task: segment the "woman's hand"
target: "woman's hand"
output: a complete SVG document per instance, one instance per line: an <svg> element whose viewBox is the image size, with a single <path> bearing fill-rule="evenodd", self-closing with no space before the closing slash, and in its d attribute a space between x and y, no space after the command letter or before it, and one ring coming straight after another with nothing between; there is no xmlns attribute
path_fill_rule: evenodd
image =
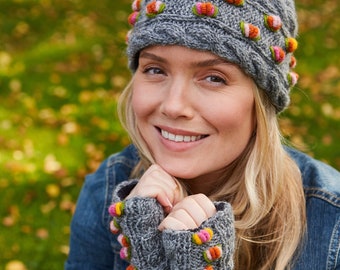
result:
<svg viewBox="0 0 340 270"><path fill-rule="evenodd" d="M165 212L169 213L174 206L186 196L186 192L185 191L177 180L166 172L158 165L151 165L148 169L143 175L134 188L127 197L126 199L138 196L143 197L148 197L155 198L163 207Z"/></svg>
<svg viewBox="0 0 340 270"><path fill-rule="evenodd" d="M203 194L197 194L186 197L175 205L169 214L161 223L158 228L158 229L162 231L166 229L179 230L183 230L194 229L198 227L206 220L211 217L216 213L216 209L213 203L208 197Z"/></svg>

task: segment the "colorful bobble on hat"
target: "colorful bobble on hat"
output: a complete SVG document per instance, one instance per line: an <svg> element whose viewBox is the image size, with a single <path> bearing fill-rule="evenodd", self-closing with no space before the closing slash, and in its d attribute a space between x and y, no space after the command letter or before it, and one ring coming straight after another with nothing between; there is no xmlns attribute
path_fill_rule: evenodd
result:
<svg viewBox="0 0 340 270"><path fill-rule="evenodd" d="M244 0L224 0L228 3L236 6L243 6L244 4Z"/></svg>
<svg viewBox="0 0 340 270"><path fill-rule="evenodd" d="M213 267L210 265L209 265L205 267L204 270L213 270Z"/></svg>
<svg viewBox="0 0 340 270"><path fill-rule="evenodd" d="M132 265L130 265L125 269L128 270L137 270L137 268Z"/></svg>
<svg viewBox="0 0 340 270"><path fill-rule="evenodd" d="M277 64L280 64L285 58L285 53L283 49L281 47L277 46L271 46L270 48L272 56L272 57Z"/></svg>
<svg viewBox="0 0 340 270"><path fill-rule="evenodd" d="M293 52L297 49L298 45L298 43L296 39L292 38L286 38L285 42L286 46L286 50L288 53L292 53Z"/></svg>
<svg viewBox="0 0 340 270"><path fill-rule="evenodd" d="M203 229L198 232L193 234L192 239L194 243L198 245L202 245L202 244L207 242L211 240L213 236L213 232L211 228L207 228Z"/></svg>
<svg viewBox="0 0 340 270"><path fill-rule="evenodd" d="M206 262L210 263L219 259L222 255L222 250L220 246L215 246L208 249L209 250L204 251L203 255Z"/></svg>
<svg viewBox="0 0 340 270"><path fill-rule="evenodd" d="M139 14L139 12L137 11L135 11L131 13L128 17L128 22L131 26L135 26L134 25L136 22L138 18Z"/></svg>
<svg viewBox="0 0 340 270"><path fill-rule="evenodd" d="M121 259L129 261L131 256L130 248L128 247L122 247L120 251L120 257Z"/></svg>
<svg viewBox="0 0 340 270"><path fill-rule="evenodd" d="M199 2L195 4L192 9L194 14L198 16L202 16L215 17L218 13L218 9L216 6L209 2L205 3L201 2Z"/></svg>
<svg viewBox="0 0 340 270"><path fill-rule="evenodd" d="M122 202L118 202L113 204L109 207L109 214L114 217L118 217L122 215L123 213L124 207L124 203Z"/></svg>
<svg viewBox="0 0 340 270"><path fill-rule="evenodd" d="M270 30L274 32L278 31L282 26L282 22L280 17L275 15L266 15L265 13L264 18L264 22L266 27Z"/></svg>
<svg viewBox="0 0 340 270"><path fill-rule="evenodd" d="M114 217L113 219L110 223L110 231L114 234L115 234L119 233L120 229L121 229L116 219Z"/></svg>
<svg viewBox="0 0 340 270"><path fill-rule="evenodd" d="M118 242L120 243L122 247L128 247L130 246L130 242L127 236L126 236L122 234L120 234L117 238Z"/></svg>
<svg viewBox="0 0 340 270"><path fill-rule="evenodd" d="M132 4L132 10L135 11L140 11L141 7L141 4L142 0L134 0Z"/></svg>
<svg viewBox="0 0 340 270"><path fill-rule="evenodd" d="M147 3L146 10L146 15L150 18L154 17L159 14L162 13L165 8L165 4L163 2L159 1L153 1L148 4Z"/></svg>
<svg viewBox="0 0 340 270"><path fill-rule="evenodd" d="M260 39L260 29L258 27L246 22L242 21L240 24L241 29L244 36L252 40L256 41Z"/></svg>
<svg viewBox="0 0 340 270"><path fill-rule="evenodd" d="M297 63L297 62L296 58L292 55L291 57L290 64L289 63L290 68L294 69L296 67Z"/></svg>
<svg viewBox="0 0 340 270"><path fill-rule="evenodd" d="M290 72L289 74L288 72L287 78L290 86L293 87L297 83L299 76L298 74L294 72Z"/></svg>

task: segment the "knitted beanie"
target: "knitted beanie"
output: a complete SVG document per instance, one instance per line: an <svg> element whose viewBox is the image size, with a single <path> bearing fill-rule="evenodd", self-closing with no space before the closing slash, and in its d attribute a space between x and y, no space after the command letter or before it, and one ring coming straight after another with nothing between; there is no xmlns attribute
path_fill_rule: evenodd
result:
<svg viewBox="0 0 340 270"><path fill-rule="evenodd" d="M296 61L293 54L298 45L295 38L297 34L297 18L293 0L213 0L209 2L192 0L135 0L132 5L133 11L128 20L133 27L127 37L127 53L129 61L129 67L134 73L137 68L139 52L144 48L153 45L180 45L199 50L209 51L237 65L256 82L259 88L265 91L278 112L282 111L289 103L289 90L297 81L298 75L290 70L295 67Z"/></svg>

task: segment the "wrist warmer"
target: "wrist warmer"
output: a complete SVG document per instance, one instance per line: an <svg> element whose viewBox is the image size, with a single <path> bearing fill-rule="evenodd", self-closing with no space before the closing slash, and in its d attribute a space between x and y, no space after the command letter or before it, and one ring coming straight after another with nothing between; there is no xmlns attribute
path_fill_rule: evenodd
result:
<svg viewBox="0 0 340 270"><path fill-rule="evenodd" d="M232 209L229 203L225 202L214 202L217 212L214 216L203 222L198 229L181 231L169 230L164 230L162 239L165 250L165 255L168 259L170 264L170 269L192 270L193 269L209 269L228 270L233 269L233 258L235 243L234 219Z"/></svg>
<svg viewBox="0 0 340 270"><path fill-rule="evenodd" d="M117 202L110 207L110 213L114 216L116 223L123 234L117 238L122 245L121 254L121 258L130 261L131 264L138 269L155 269L153 270L167 269L167 262L165 258L162 240L162 233L158 230L158 226L164 218L164 213L160 204L153 198L149 198L135 197L122 201L130 192L136 184L138 182L133 180L122 183L117 187L113 197Z"/></svg>
<svg viewBox="0 0 340 270"><path fill-rule="evenodd" d="M111 227L118 229L124 233L124 236L120 236L118 239L122 245L121 258L129 260L135 268L131 267L131 269L138 269L142 270L146 269L163 270L167 269L176 270L229 270L233 269L233 257L235 245L235 238L234 221L232 209L229 203L225 202L215 202L216 214L202 223L197 229L191 230L165 230L162 232L158 230L158 226L165 217L164 212L160 204L153 198L134 197L123 201L137 183L136 179L119 184L114 192L114 199L115 203L109 209L110 214L114 217L114 221Z"/></svg>

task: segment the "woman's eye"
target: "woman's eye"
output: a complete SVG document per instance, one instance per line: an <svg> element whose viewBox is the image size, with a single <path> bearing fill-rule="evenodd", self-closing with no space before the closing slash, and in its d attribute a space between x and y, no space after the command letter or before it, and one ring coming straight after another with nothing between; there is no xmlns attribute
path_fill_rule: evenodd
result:
<svg viewBox="0 0 340 270"><path fill-rule="evenodd" d="M227 84L226 80L219 76L212 75L207 77L206 76L206 80L208 80L210 82L214 83Z"/></svg>
<svg viewBox="0 0 340 270"><path fill-rule="evenodd" d="M146 68L144 71L144 73L152 75L157 75L164 74L164 72L159 68L153 67L149 67L151 68Z"/></svg>

